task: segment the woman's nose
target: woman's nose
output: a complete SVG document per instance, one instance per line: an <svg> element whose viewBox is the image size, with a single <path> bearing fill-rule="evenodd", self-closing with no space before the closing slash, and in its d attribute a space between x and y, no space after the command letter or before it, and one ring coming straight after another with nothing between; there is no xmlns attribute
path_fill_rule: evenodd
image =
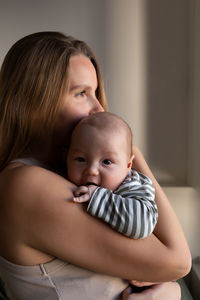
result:
<svg viewBox="0 0 200 300"><path fill-rule="evenodd" d="M93 99L92 107L90 111L90 115L98 112L103 112L104 110L100 103L97 99Z"/></svg>

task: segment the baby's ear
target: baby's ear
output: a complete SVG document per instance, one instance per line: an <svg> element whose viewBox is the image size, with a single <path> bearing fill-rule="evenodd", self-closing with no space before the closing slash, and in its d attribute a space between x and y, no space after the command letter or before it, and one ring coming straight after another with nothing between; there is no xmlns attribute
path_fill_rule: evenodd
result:
<svg viewBox="0 0 200 300"><path fill-rule="evenodd" d="M128 160L127 168L130 169L131 169L133 161L135 157L135 155L132 155L129 161Z"/></svg>

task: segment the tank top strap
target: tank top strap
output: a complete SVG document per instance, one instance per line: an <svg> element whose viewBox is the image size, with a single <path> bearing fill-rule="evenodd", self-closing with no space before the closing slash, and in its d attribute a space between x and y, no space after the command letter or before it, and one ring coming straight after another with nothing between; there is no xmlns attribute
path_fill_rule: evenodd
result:
<svg viewBox="0 0 200 300"><path fill-rule="evenodd" d="M25 165L32 166L38 166L42 167L46 169L48 169L48 167L38 160L34 158L18 158L13 160L9 163L21 163Z"/></svg>
<svg viewBox="0 0 200 300"><path fill-rule="evenodd" d="M10 162L11 163L22 163L26 165L40 165L40 162L37 160L33 158L17 158L19 159L15 159Z"/></svg>

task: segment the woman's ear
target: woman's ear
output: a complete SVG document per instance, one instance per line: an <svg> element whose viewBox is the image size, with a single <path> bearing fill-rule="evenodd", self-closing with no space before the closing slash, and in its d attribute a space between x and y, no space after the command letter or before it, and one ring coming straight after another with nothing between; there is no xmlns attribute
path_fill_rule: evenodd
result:
<svg viewBox="0 0 200 300"><path fill-rule="evenodd" d="M130 170L132 166L133 161L135 157L135 155L132 155L129 161L128 160L127 168Z"/></svg>

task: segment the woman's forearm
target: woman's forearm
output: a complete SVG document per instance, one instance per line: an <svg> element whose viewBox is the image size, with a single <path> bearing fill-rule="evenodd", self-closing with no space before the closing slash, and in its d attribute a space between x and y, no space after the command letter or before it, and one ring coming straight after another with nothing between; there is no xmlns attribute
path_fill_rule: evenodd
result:
<svg viewBox="0 0 200 300"><path fill-rule="evenodd" d="M159 239L162 244L166 246L171 252L172 262L174 259L174 265L182 270L183 274L188 272L191 266L191 257L188 245L181 227L177 218L171 206L169 201L158 183L152 173L144 159L142 154L136 146L133 146L133 149L135 156L134 162L132 167L150 177L154 185L156 193L155 198L158 208L158 222L154 231L154 235Z"/></svg>

